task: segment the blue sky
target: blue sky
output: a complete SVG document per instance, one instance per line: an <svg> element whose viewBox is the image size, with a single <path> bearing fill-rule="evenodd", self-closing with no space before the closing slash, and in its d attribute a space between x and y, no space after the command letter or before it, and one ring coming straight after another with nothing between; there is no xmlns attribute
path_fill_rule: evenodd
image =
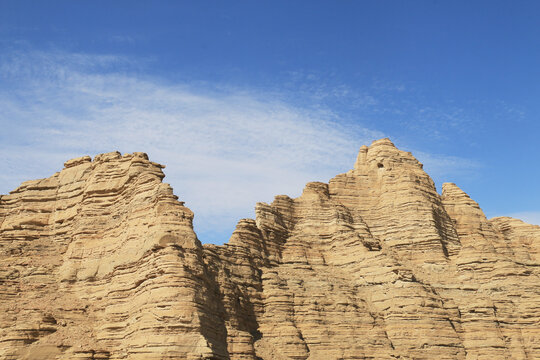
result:
<svg viewBox="0 0 540 360"><path fill-rule="evenodd" d="M276 194L299 195L306 181L324 181L352 167L358 147L380 137L390 137L399 148L414 152L439 187L445 181L455 182L480 203L487 216L514 215L540 225L539 157L540 111L540 2L526 1L191 1L0 1L0 193L7 193L25 180L50 176L69 158L117 150L123 152L146 151L153 160L167 165L165 172L176 193L195 213L195 228L202 242L226 242L239 218L252 217L255 201L270 202Z"/></svg>

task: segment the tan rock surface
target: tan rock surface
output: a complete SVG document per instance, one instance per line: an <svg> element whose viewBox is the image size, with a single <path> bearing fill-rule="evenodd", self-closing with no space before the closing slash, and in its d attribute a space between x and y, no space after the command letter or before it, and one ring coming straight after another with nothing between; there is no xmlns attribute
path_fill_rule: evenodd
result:
<svg viewBox="0 0 540 360"><path fill-rule="evenodd" d="M0 197L0 359L451 359L540 359L540 227L509 218L486 219L479 205L454 184L444 184L442 196L438 194L433 182L413 155L399 150L387 138L361 148L354 168L326 183L308 183L299 199L278 195L272 204L258 203L255 219L241 219L229 242L223 246L201 245L192 228L193 213L180 202L163 179L162 165L151 162L144 153L121 155L115 152L67 161L63 170L46 179L25 182L11 193Z"/></svg>

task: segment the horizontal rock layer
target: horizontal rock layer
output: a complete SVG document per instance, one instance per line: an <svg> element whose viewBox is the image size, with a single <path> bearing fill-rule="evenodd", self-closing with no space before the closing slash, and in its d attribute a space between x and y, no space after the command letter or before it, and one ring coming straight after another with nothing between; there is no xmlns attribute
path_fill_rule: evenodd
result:
<svg viewBox="0 0 540 360"><path fill-rule="evenodd" d="M25 182L11 193L0 197L0 359L449 359L540 359L540 227L504 217L487 220L477 203L454 184L444 184L441 196L419 162L411 154L399 150L386 138L361 148L353 169L325 183L308 183L299 199L279 194L271 204L257 203L255 219L241 219L227 244L220 246L200 243L192 228L193 215L163 182L163 166L149 161L144 152L122 155L116 152L69 160L61 171L46 179Z"/></svg>

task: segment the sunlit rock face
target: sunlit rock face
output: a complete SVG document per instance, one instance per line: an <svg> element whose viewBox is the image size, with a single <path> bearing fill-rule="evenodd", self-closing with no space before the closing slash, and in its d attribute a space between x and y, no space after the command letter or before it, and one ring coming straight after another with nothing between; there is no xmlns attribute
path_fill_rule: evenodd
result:
<svg viewBox="0 0 540 360"><path fill-rule="evenodd" d="M0 197L0 359L446 359L540 359L540 228L511 218L486 219L478 204L454 184L443 184L442 196L412 154L398 150L387 138L362 147L352 170L325 183L307 183L300 198L277 195L272 204L257 203L255 219L241 219L227 245L201 245L192 227L193 214L163 181L163 166L149 161L144 152L122 155L116 152L69 160L61 171L46 179L25 182L11 193Z"/></svg>

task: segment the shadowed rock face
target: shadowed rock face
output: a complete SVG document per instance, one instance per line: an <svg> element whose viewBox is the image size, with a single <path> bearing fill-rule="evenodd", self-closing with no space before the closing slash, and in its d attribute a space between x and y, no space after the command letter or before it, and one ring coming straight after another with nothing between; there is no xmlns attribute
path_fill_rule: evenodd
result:
<svg viewBox="0 0 540 360"><path fill-rule="evenodd" d="M121 155L117 152L69 160L61 171L46 179L25 182L17 189L0 197L0 359L479 359L540 359L540 227L509 218L486 219L479 205L454 184L444 184L442 196L437 193L434 183L411 154L398 150L387 138L361 148L353 169L325 183L308 183L299 199L278 195L272 204L257 203L255 219L241 219L229 242L223 246L201 245L192 228L193 213L180 202L163 179L162 165L151 162L144 153Z"/></svg>

